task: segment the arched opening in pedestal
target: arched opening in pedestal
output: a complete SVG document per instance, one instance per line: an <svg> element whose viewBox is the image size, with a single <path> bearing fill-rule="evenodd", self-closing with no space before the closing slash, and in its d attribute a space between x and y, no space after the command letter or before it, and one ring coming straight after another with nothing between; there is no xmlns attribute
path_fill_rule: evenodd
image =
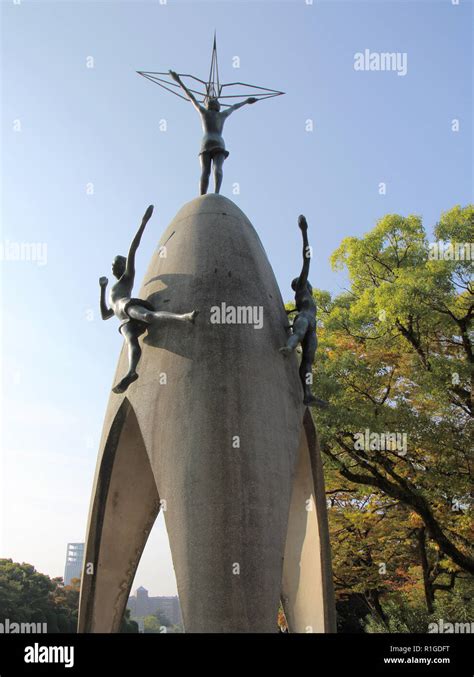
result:
<svg viewBox="0 0 474 677"><path fill-rule="evenodd" d="M133 579L144 548L160 508L160 501L144 442L134 410L126 397L117 412L109 429L96 477L84 560L79 617L79 632L119 632Z"/></svg>

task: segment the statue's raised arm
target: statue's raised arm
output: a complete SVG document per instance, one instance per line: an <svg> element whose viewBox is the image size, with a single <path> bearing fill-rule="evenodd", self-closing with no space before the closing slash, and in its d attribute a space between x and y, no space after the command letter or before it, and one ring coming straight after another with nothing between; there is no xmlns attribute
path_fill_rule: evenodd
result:
<svg viewBox="0 0 474 677"><path fill-rule="evenodd" d="M223 112L223 116L227 118L228 117L235 111L241 108L246 105L250 104L254 104L259 100L255 97L249 97L243 101L230 106Z"/></svg>
<svg viewBox="0 0 474 677"><path fill-rule="evenodd" d="M310 266L310 259L311 259L309 242L307 233L308 229L308 225L304 215L300 215L298 219L298 225L302 233L303 245L302 255L303 259L303 264L301 272L297 282L297 289L301 290L305 288L307 284Z"/></svg>
<svg viewBox="0 0 474 677"><path fill-rule="evenodd" d="M135 276L135 256L141 240L144 231L147 224L153 213L154 205L150 205L143 216L141 224L130 246L129 253L128 253L125 271L125 275L133 280Z"/></svg>
<svg viewBox="0 0 474 677"><path fill-rule="evenodd" d="M201 113L205 111L204 107L200 105L196 98L189 88L185 85L178 74L174 70L169 70L169 74L173 79L183 90L195 108Z"/></svg>

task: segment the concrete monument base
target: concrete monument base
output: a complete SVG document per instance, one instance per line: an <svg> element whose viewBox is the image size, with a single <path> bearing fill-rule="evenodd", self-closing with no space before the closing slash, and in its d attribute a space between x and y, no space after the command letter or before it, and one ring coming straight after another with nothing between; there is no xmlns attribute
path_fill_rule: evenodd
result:
<svg viewBox="0 0 474 677"><path fill-rule="evenodd" d="M303 405L296 356L284 359L278 349L286 343L288 321L278 286L257 233L241 210L231 201L219 195L205 195L185 205L168 227L149 266L139 296L151 302L156 309L180 313L198 308L196 323L168 323L151 327L143 339L138 380L122 395L111 394L105 419L90 510L78 630L82 632L118 632L139 559L160 508L164 512L186 632L275 632L279 602L282 598L291 632L334 632L335 619L323 476L315 429L309 412ZM116 382L128 367L124 349L118 363Z"/></svg>

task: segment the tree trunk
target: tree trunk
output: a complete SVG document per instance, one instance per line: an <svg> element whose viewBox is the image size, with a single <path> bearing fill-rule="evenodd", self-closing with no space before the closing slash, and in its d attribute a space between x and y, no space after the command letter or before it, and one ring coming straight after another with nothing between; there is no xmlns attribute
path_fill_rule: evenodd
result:
<svg viewBox="0 0 474 677"><path fill-rule="evenodd" d="M432 586L430 575L430 566L428 560L426 549L426 527L421 527L416 531L417 536L421 565L422 567L425 599L429 615L434 612L434 592Z"/></svg>

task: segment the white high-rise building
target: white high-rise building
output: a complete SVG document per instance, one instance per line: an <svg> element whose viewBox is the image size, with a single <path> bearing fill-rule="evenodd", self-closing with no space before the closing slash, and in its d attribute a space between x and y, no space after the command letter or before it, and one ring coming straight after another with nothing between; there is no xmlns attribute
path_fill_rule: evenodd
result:
<svg viewBox="0 0 474 677"><path fill-rule="evenodd" d="M84 554L84 543L68 543L67 548L66 561L64 577L64 584L68 586L73 578L81 578Z"/></svg>

